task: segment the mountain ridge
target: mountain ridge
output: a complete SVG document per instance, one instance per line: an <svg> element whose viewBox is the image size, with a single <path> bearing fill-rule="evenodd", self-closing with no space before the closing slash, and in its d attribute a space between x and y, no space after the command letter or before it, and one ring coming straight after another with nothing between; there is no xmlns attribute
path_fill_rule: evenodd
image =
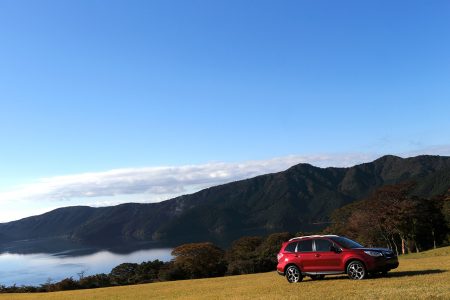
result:
<svg viewBox="0 0 450 300"><path fill-rule="evenodd" d="M165 242L174 244L188 242L210 240L226 246L229 241L244 235L259 235L277 231L312 231L321 229L333 210L366 197L376 189L383 185L409 181L417 182L416 193L421 196L430 197L446 191L450 188L450 157L425 155L407 158L385 155L373 161L345 168L328 167L322 168L303 163L295 165L284 171L261 175L208 188L189 195L184 195L157 203L128 203L106 207L75 206L60 208L41 215L24 218L20 220L0 224L0 244L29 239L50 238L61 238L89 245L108 245L114 243L129 243L146 241Z"/></svg>

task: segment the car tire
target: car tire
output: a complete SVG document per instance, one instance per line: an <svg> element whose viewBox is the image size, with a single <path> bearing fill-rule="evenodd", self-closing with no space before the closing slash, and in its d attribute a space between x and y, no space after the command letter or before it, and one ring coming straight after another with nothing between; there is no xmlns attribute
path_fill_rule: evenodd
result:
<svg viewBox="0 0 450 300"><path fill-rule="evenodd" d="M367 272L363 263L359 261L352 261L348 264L347 269L347 275L348 275L350 279L357 280L361 280L365 278L367 274Z"/></svg>
<svg viewBox="0 0 450 300"><path fill-rule="evenodd" d="M321 280L326 276L324 275L312 275L310 276L312 280Z"/></svg>
<svg viewBox="0 0 450 300"><path fill-rule="evenodd" d="M301 282L303 278L303 277L298 267L294 265L289 265L285 272L285 274L286 278L289 283L294 283Z"/></svg>

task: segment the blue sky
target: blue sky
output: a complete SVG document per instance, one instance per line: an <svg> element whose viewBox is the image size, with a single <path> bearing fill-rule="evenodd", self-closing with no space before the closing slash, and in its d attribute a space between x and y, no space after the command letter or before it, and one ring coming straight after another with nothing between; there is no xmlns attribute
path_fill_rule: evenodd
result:
<svg viewBox="0 0 450 300"><path fill-rule="evenodd" d="M0 172L0 192L10 218L65 205L115 203L126 201L155 201L221 182L200 180L188 188L162 188L158 198L151 198L152 190L138 189L137 193L111 192L92 197L89 186L74 194L43 193L24 201L31 187L41 184L69 180L72 187L77 185L76 179L88 172L89 182L101 182L100 177L120 173L121 182L131 181L121 171L133 169L150 182L157 181L161 167L171 168L198 165L209 174L226 170L224 181L281 169L296 162L310 162L320 166L345 165L369 160L383 154L450 154L450 1L84 1L4 1L0 3ZM237 172L239 163L256 168L251 172ZM34 211L24 211L25 206L33 206Z"/></svg>

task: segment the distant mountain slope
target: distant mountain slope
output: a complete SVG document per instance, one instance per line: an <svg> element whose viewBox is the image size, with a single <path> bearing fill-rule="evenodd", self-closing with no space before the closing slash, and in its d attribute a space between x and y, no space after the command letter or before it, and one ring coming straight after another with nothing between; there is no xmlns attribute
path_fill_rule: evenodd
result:
<svg viewBox="0 0 450 300"><path fill-rule="evenodd" d="M85 207L69 207L57 209L42 215L35 216L12 222L0 224L0 244L19 240L54 237L77 241L90 245L109 245L126 242L151 241L169 242L173 244L192 241L209 240L225 245L233 239L245 235L265 234L276 231L307 231L321 229L333 210L349 203L363 198L382 185L415 180L418 184L415 193L428 197L446 192L450 187L450 157L430 156L421 156L404 159L393 156L384 156L374 161L349 168L320 168L305 164L296 165L283 172L269 174L205 189L196 193L179 197L159 203L141 204L128 203L116 206L99 208Z"/></svg>

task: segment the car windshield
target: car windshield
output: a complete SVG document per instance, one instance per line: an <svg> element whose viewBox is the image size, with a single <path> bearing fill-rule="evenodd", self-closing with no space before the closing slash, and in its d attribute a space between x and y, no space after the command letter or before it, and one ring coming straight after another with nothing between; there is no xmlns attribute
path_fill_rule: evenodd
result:
<svg viewBox="0 0 450 300"><path fill-rule="evenodd" d="M362 248L363 246L356 242L350 239L343 237L330 237L330 239L336 242L342 246L343 247L348 249L357 248Z"/></svg>

